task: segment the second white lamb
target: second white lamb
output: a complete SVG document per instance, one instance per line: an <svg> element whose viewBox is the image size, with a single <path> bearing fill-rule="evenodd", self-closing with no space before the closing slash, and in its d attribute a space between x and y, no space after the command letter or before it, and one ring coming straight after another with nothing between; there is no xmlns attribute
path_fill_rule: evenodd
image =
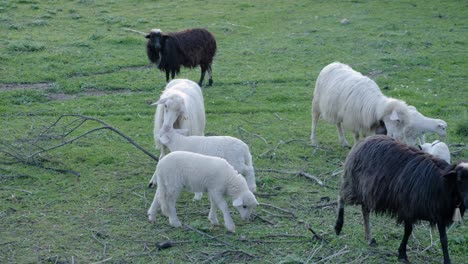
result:
<svg viewBox="0 0 468 264"><path fill-rule="evenodd" d="M151 206L148 211L148 217L150 222L154 222L158 211L161 210L163 214L167 216L171 225L176 227L180 227L181 223L176 214L176 202L182 190L186 189L192 192L207 192L210 199L211 206L208 218L212 224L217 225L218 221L216 214L216 208L219 208L223 213L225 227L231 232L235 232L235 225L230 215L228 206L224 198L226 195L231 197L233 202L233 206L238 210L243 220L247 220L258 203L254 195L248 188L246 180L225 160L221 158L203 155L191 152L179 151L174 151L163 157L159 162L155 172L149 183L149 187L153 187L157 184L157 189Z"/></svg>

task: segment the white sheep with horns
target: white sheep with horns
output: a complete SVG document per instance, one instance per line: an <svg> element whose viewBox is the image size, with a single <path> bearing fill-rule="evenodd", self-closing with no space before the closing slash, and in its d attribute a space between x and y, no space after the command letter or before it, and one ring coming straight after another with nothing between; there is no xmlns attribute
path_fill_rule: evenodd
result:
<svg viewBox="0 0 468 264"><path fill-rule="evenodd" d="M434 133L438 134L441 140L445 140L446 136L447 124L444 120L426 117L419 112L414 106L409 106L409 124L405 127L404 134L404 140L406 144L411 145L421 144L425 143L424 136L427 133ZM419 139L419 142L416 141Z"/></svg>
<svg viewBox="0 0 468 264"><path fill-rule="evenodd" d="M344 130L351 130L354 134L355 143L358 141L360 132L364 137L374 134L380 127L383 121L388 135L402 141L405 126L409 123L408 108L407 104L403 101L387 97L383 94L375 82L369 78L354 70L346 64L336 62L330 64L323 68L318 77L316 82L312 104L312 125L311 140L313 145L317 146L316 131L318 120L321 117L325 120L335 124L337 128L340 142L344 146L348 147L350 146L344 135Z"/></svg>
<svg viewBox="0 0 468 264"><path fill-rule="evenodd" d="M191 152L179 151L175 151L170 153L160 160L153 176L149 183L149 187L153 187L157 184L157 189L151 206L148 211L148 218L150 222L154 222L156 218L156 214L160 210L165 216L169 217L170 224L175 227L180 227L181 223L177 216L176 209L176 202L181 192L185 188L192 192L207 192L209 196L211 205L208 218L213 225L219 224L216 214L216 208L219 208L223 213L225 227L231 232L235 232L235 225L230 215L228 206L224 198L226 195L232 198L232 204L239 212L242 219L247 220L258 203L253 193L249 190L245 178L241 175L225 160L221 158L203 155Z"/></svg>
<svg viewBox="0 0 468 264"><path fill-rule="evenodd" d="M166 147L159 141L159 134L161 129L168 130L171 128L182 129L187 129L189 135L196 135L203 136L206 122L203 94L197 83L186 79L175 79L168 83L159 100L152 105L157 105L154 124L154 137L156 149L160 149L160 158L164 157L167 151Z"/></svg>

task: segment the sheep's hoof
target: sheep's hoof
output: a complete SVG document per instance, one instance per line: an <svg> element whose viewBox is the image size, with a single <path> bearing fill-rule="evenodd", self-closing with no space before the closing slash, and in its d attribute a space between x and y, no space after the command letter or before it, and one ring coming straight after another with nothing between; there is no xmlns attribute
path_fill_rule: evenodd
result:
<svg viewBox="0 0 468 264"><path fill-rule="evenodd" d="M212 86L213 82L213 80L211 79L209 79L208 86Z"/></svg>
<svg viewBox="0 0 468 264"><path fill-rule="evenodd" d="M153 188L156 187L156 184L152 182L151 181L148 185L149 188Z"/></svg>
<svg viewBox="0 0 468 264"><path fill-rule="evenodd" d="M377 243L375 239L373 238L372 238L369 243L369 246L374 247L378 246L377 245Z"/></svg>
<svg viewBox="0 0 468 264"><path fill-rule="evenodd" d="M402 263L406 263L407 264L411 263L407 258L403 257L399 257L398 261Z"/></svg>
<svg viewBox="0 0 468 264"><path fill-rule="evenodd" d="M180 227L182 225L180 221L178 220L172 220L174 221L170 221L170 224L174 227Z"/></svg>
<svg viewBox="0 0 468 264"><path fill-rule="evenodd" d="M150 223L155 223L156 217L155 215L148 215L148 219Z"/></svg>

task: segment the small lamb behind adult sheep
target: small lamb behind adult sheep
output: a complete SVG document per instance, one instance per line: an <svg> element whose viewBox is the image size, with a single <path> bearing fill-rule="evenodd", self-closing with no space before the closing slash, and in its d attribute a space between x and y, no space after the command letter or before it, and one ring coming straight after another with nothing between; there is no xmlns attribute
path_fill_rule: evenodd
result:
<svg viewBox="0 0 468 264"><path fill-rule="evenodd" d="M208 156L190 152L180 151L176 151L170 153L160 160L153 176L149 183L149 187L153 187L157 182L157 188L155 196L151 206L148 211L149 221L154 222L158 211L161 210L163 214L167 216L171 225L177 227L182 226L176 214L176 203L181 191L185 188L192 192L207 192L209 196L211 205L208 218L213 225L218 225L218 220L216 214L216 207L220 209L223 213L225 227L231 232L235 232L235 225L230 215L228 206L224 198L225 195L231 196L233 202L233 206L238 210L243 220L247 220L258 203L254 195L248 188L246 180L225 160L221 158Z"/></svg>
<svg viewBox="0 0 468 264"><path fill-rule="evenodd" d="M419 112L417 110L414 106L409 106L409 124L405 127L404 134L404 141L409 145L417 145L417 139L419 139L419 144L425 143L423 137L425 133L436 133L439 135L440 139L444 140L446 136L447 123L443 120L439 119L435 119L426 117Z"/></svg>
<svg viewBox="0 0 468 264"><path fill-rule="evenodd" d="M431 143L425 143L421 145L420 144L420 149L424 151L425 152L444 160L449 163L450 163L450 151L448 147L445 143L438 140L435 141Z"/></svg>
<svg viewBox="0 0 468 264"><path fill-rule="evenodd" d="M169 73L171 73L171 78L174 79L175 75L179 73L181 66L193 68L200 65L201 69L201 76L198 84L202 86L206 71L208 71L209 79L208 85L211 86L213 82L211 65L216 52L216 41L213 35L205 29L194 28L178 32L163 33L160 29L153 29L145 36L148 40L147 45L147 55L150 61L156 64L158 68L166 73L166 81L169 82Z"/></svg>
<svg viewBox="0 0 468 264"><path fill-rule="evenodd" d="M446 228L452 221L452 216L463 214L468 203L468 162L462 162L451 165L443 160L427 154L415 147L409 146L389 137L380 135L369 137L358 143L352 148L345 162L343 180L338 201L338 215L335 227L336 235L340 234L344 221L344 204L357 204L361 206L364 222L365 238L372 246L376 241L372 238L369 220L369 215L372 211L378 214L387 214L395 218L398 223L404 223L404 236L398 251L398 257L400 261L408 262L406 250L408 240L413 228L413 224L420 220L425 220L438 227L445 263L450 263L447 240Z"/></svg>
<svg viewBox="0 0 468 264"><path fill-rule="evenodd" d="M160 142L170 149L170 151L186 151L193 152L205 155L219 157L225 159L240 174L244 176L251 191L256 192L255 174L252 161L252 157L249 150L249 146L239 139L228 136L186 136L182 135L185 131L170 129L167 131L160 131Z"/></svg>
<svg viewBox="0 0 468 264"><path fill-rule="evenodd" d="M407 104L403 101L387 97L382 93L376 83L372 80L355 71L347 65L336 62L328 65L320 72L316 82L312 104L312 127L311 138L312 144L317 146L316 131L318 120L320 117L336 125L338 132L340 143L344 146L350 146L344 135L344 129L354 132L355 144L359 138L359 132L365 137L376 133L376 130L382 131L386 131L388 135L394 138L402 139L404 129L409 121ZM380 129L382 121L386 128Z"/></svg>
<svg viewBox="0 0 468 264"><path fill-rule="evenodd" d="M167 150L165 146L159 141L159 134L161 129L166 130L166 131L172 128L181 129L187 129L187 134L203 136L206 122L205 115L204 101L201 89L195 82L185 79L177 79L172 81L168 84L157 102L152 105L158 105L155 113L154 134L156 149L160 149L160 159L166 154Z"/></svg>

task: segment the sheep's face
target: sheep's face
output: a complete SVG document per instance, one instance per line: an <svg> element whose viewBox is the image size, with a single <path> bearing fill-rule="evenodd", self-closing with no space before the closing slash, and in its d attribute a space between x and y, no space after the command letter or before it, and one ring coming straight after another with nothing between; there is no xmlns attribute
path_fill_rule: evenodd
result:
<svg viewBox="0 0 468 264"><path fill-rule="evenodd" d="M163 132L169 132L174 126L174 125L179 118L185 118L185 107L182 98L177 96L174 96L161 99L157 102L158 106L163 108L164 115L164 119L163 124L161 128ZM177 128L179 127L174 127Z"/></svg>
<svg viewBox="0 0 468 264"><path fill-rule="evenodd" d="M438 120L436 127L436 133L440 136L442 140L444 140L446 136L446 130L447 126L446 122L442 120Z"/></svg>
<svg viewBox="0 0 468 264"><path fill-rule="evenodd" d="M383 117L383 122L387 131L387 135L400 141L403 140L404 134L404 129L407 124L407 119L403 117L403 113L402 113L398 111L394 110L388 115Z"/></svg>
<svg viewBox="0 0 468 264"><path fill-rule="evenodd" d="M251 191L248 191L243 193L240 197L236 198L233 202L233 206L238 210L243 220L248 220L251 214L255 208L258 204L258 203L255 197Z"/></svg>
<svg viewBox="0 0 468 264"><path fill-rule="evenodd" d="M146 35L146 39L147 38L149 43L152 43L150 44L158 53L161 49L162 45L162 34L160 30L158 29L152 29L149 34Z"/></svg>

